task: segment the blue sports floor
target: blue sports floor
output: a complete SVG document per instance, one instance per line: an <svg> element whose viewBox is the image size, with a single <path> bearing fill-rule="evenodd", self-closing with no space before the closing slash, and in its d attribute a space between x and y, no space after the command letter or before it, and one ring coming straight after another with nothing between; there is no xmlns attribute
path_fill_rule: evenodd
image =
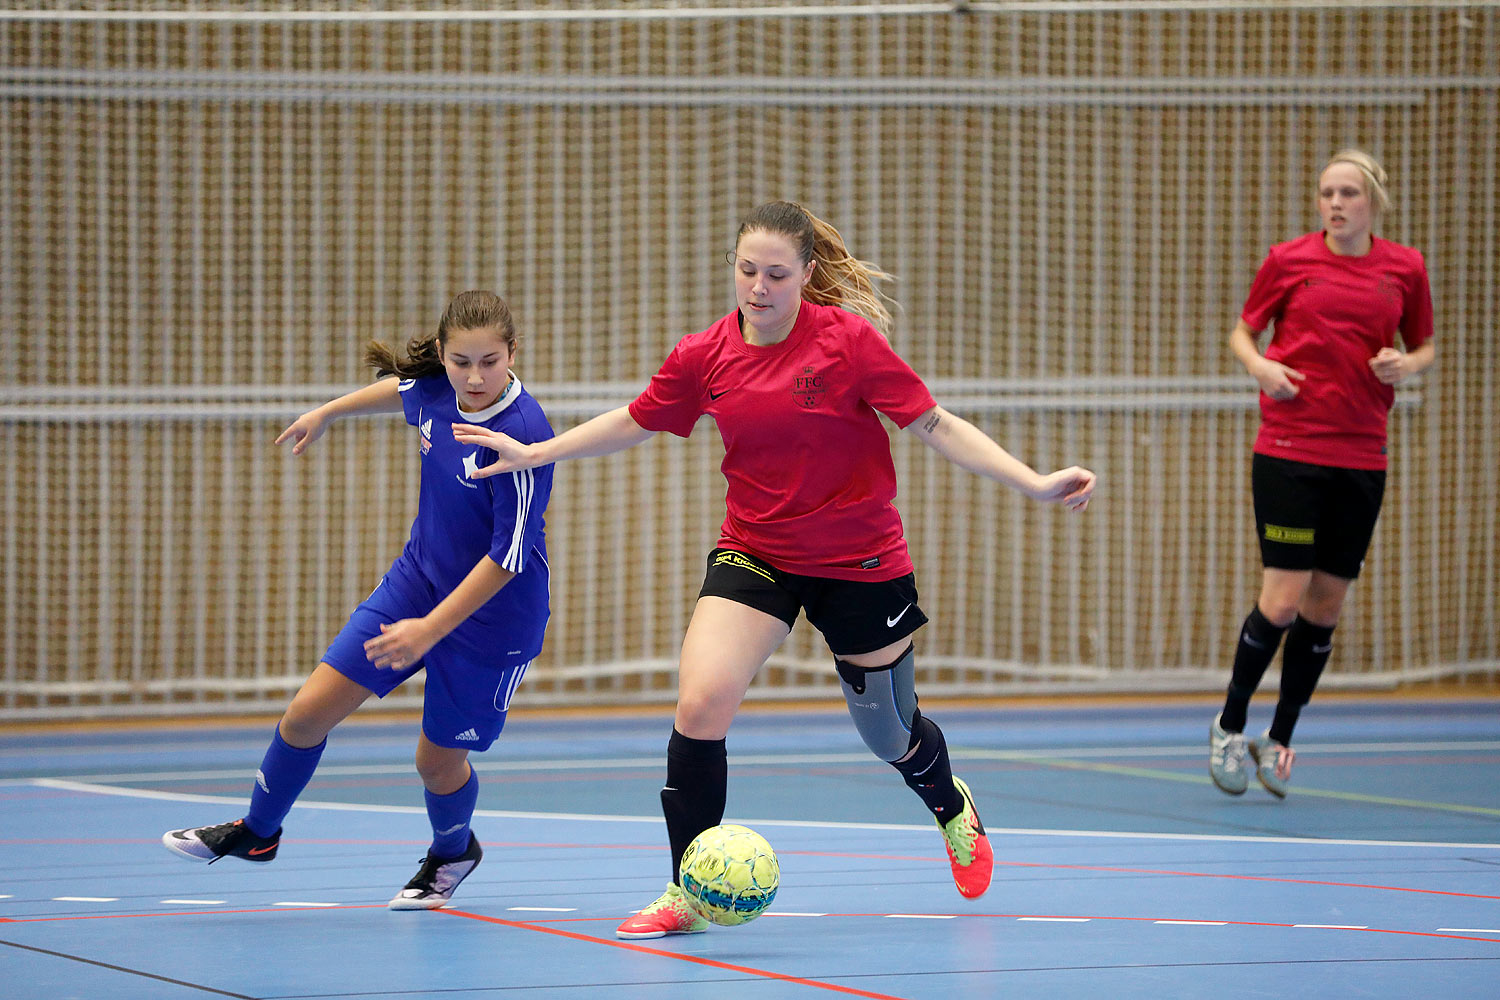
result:
<svg viewBox="0 0 1500 1000"><path fill-rule="evenodd" d="M614 925L658 894L668 875L658 799L671 712L596 716L517 713L493 750L473 758L482 782L477 830L486 858L446 911L391 912L383 905L416 869L429 837L411 759L416 722L354 719L337 732L270 865L188 863L159 846L161 831L238 817L272 724L9 729L0 739L0 995L4 1000L373 997L409 1000L780 998L1074 998L1500 997L1500 700L1329 699L1310 705L1298 730L1293 794L1278 802L1255 785L1240 799L1221 795L1206 779L1206 733L1214 701L999 707L923 706L942 726L989 829L997 860L993 888L976 902L957 896L936 828L894 771L867 755L842 710L745 712L730 735L729 819L758 828L779 851L783 886L769 914L745 926L639 943L616 940ZM1252 706L1251 729L1268 722L1270 696Z"/></svg>

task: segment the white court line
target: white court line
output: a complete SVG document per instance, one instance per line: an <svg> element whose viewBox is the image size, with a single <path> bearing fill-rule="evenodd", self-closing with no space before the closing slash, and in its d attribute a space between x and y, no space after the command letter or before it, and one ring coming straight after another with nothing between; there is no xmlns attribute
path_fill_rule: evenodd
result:
<svg viewBox="0 0 1500 1000"><path fill-rule="evenodd" d="M117 743L76 746L47 745L46 753L49 760L85 756L113 757L129 754L142 754L141 743ZM388 746L406 753L410 750L411 741L408 737L356 738L347 738L339 741L341 748L352 750L356 748L370 749ZM218 752L243 752L251 742L245 739L185 744L180 748L195 754ZM36 745L0 747L0 759L36 759L38 751ZM171 747L157 746L151 750L161 753L173 752Z"/></svg>
<svg viewBox="0 0 1500 1000"><path fill-rule="evenodd" d="M1034 916L1024 916L1016 918L1018 921L1035 922L1089 922L1093 918L1077 917L1056 917Z"/></svg>
<svg viewBox="0 0 1500 1000"><path fill-rule="evenodd" d="M1500 843L1483 843L1314 838L1275 836L1230 835L986 827L990 835L1100 839L1130 839L1175 842L1287 844L1308 846L1433 848L1473 850L1500 850ZM63 791L165 801L219 804L244 808L245 797L215 796L99 785L69 779L27 778L29 784ZM729 822L755 827L879 831L930 832L931 824L905 824L827 821L799 821L763 818L725 818ZM487 818L662 824L661 816L586 814L476 809L474 815ZM426 815L426 807L316 801L298 801L294 808L369 813Z"/></svg>
<svg viewBox="0 0 1500 1000"><path fill-rule="evenodd" d="M577 908L565 907L521 906L513 906L507 908L507 912L555 912L559 913L568 912L577 912Z"/></svg>
<svg viewBox="0 0 1500 1000"><path fill-rule="evenodd" d="M1017 750L998 750L954 748L950 751L954 758L997 759L1044 759L1048 757L1095 757L1118 758L1124 750L1131 757L1143 756L1152 757L1197 756L1201 749L1196 744L1135 747L1096 746L1073 748L1048 748ZM1346 754L1446 752L1464 750L1500 750L1500 741L1435 741L1419 742L1328 743L1324 744L1298 742L1297 749L1301 752L1323 755Z"/></svg>
<svg viewBox="0 0 1500 1000"><path fill-rule="evenodd" d="M1474 928L1453 928L1441 927L1437 929L1440 932L1467 933L1494 934L1500 934L1500 929Z"/></svg>
<svg viewBox="0 0 1500 1000"><path fill-rule="evenodd" d="M1139 747L1069 747L1004 750L951 748L954 759L999 760L1022 762L1044 762L1053 758L1094 758L1117 759L1126 748L1131 757L1192 757L1201 753L1198 746L1171 745ZM645 757L511 761L474 761L472 767L482 773L590 770L616 770L660 767L662 756ZM1322 754L1411 753L1500 750L1500 741L1452 741L1425 743L1372 743L1298 744L1298 752ZM248 781L252 771L242 768L188 771L180 770L73 775L72 780L105 783L231 779L242 778ZM868 762L873 758L866 752L810 754L736 754L731 761L732 766L808 765ZM387 764L351 765L325 764L318 768L319 776L411 775L410 762ZM0 779L0 784L22 784L37 778ZM35 756L35 749L24 750L25 755Z"/></svg>
<svg viewBox="0 0 1500 1000"><path fill-rule="evenodd" d="M159 902L163 905L221 905L227 902L226 900L196 899L164 899Z"/></svg>
<svg viewBox="0 0 1500 1000"><path fill-rule="evenodd" d="M827 913L784 911L770 910L762 914L762 916L801 917L827 917Z"/></svg>
<svg viewBox="0 0 1500 1000"><path fill-rule="evenodd" d="M344 904L333 902L282 901L273 903L270 905L284 907L295 907L326 908L343 906Z"/></svg>
<svg viewBox="0 0 1500 1000"><path fill-rule="evenodd" d="M628 768L660 768L663 762L661 757L616 759L607 763L591 761L540 761L505 763L493 761L475 761L472 765L477 772L572 770L604 770ZM233 779L250 780L254 770L242 768L187 771L168 771L104 774L71 775L68 779L87 782L140 782ZM412 775L412 765L408 762L399 764L343 765L320 765L317 770L318 775L345 776ZM847 760L871 760L870 754L849 754ZM6 779L0 783L24 783L29 780L43 779ZM831 762L820 758L819 762Z"/></svg>
<svg viewBox="0 0 1500 1000"><path fill-rule="evenodd" d="M1194 920L1192 919L1159 919L1154 921L1155 924L1185 926L1227 926L1227 921Z"/></svg>
<svg viewBox="0 0 1500 1000"><path fill-rule="evenodd" d="M52 897L52 901L79 902L112 902L119 901L118 897L69 896L68 896Z"/></svg>

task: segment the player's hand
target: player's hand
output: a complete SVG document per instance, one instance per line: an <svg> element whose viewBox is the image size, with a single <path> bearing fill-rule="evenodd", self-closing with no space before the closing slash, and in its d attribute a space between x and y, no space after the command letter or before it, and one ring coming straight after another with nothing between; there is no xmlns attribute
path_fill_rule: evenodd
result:
<svg viewBox="0 0 1500 1000"><path fill-rule="evenodd" d="M1061 503L1070 510L1082 510L1088 505L1096 484L1096 475L1091 471L1077 466L1073 466L1042 477L1040 486L1031 495L1038 500Z"/></svg>
<svg viewBox="0 0 1500 1000"><path fill-rule="evenodd" d="M301 415L275 439L274 444L279 445L288 440L293 440L292 455L299 455L314 441L321 437L330 422L322 414L322 408L320 407Z"/></svg>
<svg viewBox="0 0 1500 1000"><path fill-rule="evenodd" d="M1373 357L1367 361L1377 380L1386 385L1396 385L1411 374L1407 365L1407 354L1390 347L1384 347Z"/></svg>
<svg viewBox="0 0 1500 1000"><path fill-rule="evenodd" d="M532 467L537 463L529 461L529 448L506 434L483 427L465 424L452 424L454 438L462 444L474 445L493 450L497 455L497 461L478 469L469 475L471 479L481 479L495 475Z"/></svg>
<svg viewBox="0 0 1500 1000"><path fill-rule="evenodd" d="M363 643L367 658L376 668L401 670L416 663L431 649L437 640L428 627L425 618L401 619L393 624L380 623L381 634Z"/></svg>
<svg viewBox="0 0 1500 1000"><path fill-rule="evenodd" d="M1296 384L1305 380L1306 374L1270 359L1262 358L1252 373L1256 379L1262 392L1271 398L1277 400L1290 400L1298 394L1300 387Z"/></svg>

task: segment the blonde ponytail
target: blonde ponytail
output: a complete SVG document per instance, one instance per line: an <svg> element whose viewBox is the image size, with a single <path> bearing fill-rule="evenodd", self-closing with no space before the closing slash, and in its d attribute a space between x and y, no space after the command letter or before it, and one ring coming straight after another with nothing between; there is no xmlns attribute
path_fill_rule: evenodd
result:
<svg viewBox="0 0 1500 1000"><path fill-rule="evenodd" d="M890 337L894 317L885 303L895 303L876 286L877 282L894 280L893 276L872 263L856 258L850 254L840 233L833 227L794 202L776 201L759 206L741 223L736 240L751 231L764 231L783 235L793 243L803 264L816 260L816 266L802 293L803 299L817 304L836 306L863 316L884 336Z"/></svg>

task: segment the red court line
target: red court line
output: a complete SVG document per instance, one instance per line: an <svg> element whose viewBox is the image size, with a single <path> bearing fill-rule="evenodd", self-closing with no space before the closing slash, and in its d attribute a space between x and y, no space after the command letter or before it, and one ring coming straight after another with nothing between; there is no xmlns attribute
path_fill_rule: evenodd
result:
<svg viewBox="0 0 1500 1000"><path fill-rule="evenodd" d="M454 909L440 909L435 912L491 923L511 928L546 933L589 943L600 944L654 956L678 960L714 968L876 1000L903 1000L892 995L872 992L709 959L698 956L672 952L619 940L608 939L528 922L513 921Z"/></svg>
<svg viewBox="0 0 1500 1000"><path fill-rule="evenodd" d="M540 922L518 922L452 909L434 911L518 928L552 933L594 943L599 943L744 972L750 972L869 997L884 997L880 994L865 993L832 985L797 979L700 958L562 930L545 926ZM914 914L918 916L994 919L1014 919L1029 918L1121 922L1154 923L1165 920L1221 923L1227 926L1294 929L1296 924L1285 922L1233 920L1213 920L1201 917L1123 916L1072 914L988 913L954 913L950 914ZM1399 929L1342 927L1314 928L1307 929L1347 931L1351 932L1472 941L1500 944L1500 937L1489 937ZM892 915L884 913L829 913L828 917L886 919ZM598 918L563 918L593 920Z"/></svg>
<svg viewBox="0 0 1500 1000"><path fill-rule="evenodd" d="M587 935L548 926L542 921L514 921L451 908L432 911L515 928L542 932L644 953L687 961L727 970L766 977L879 1000L904 1000L900 998L780 974L652 948L632 943ZM229 910L203 910L8 918L0 918L0 923L26 923L171 917L210 917L216 915L295 912L306 913L359 909L385 909L388 904L341 904L332 907L290 906ZM1202 917L1181 917L985 912L964 912L916 915L975 919L1019 919L1024 917L1112 922L1137 922L1154 923L1161 920L1213 921L1228 926L1294 928L1294 923L1266 921L1224 920ZM1473 941L1500 945L1500 937L1369 927L1311 928L1312 929ZM891 913L826 913L833 918L889 918ZM581 917L577 918L557 918L555 922L594 922L617 919L612 917Z"/></svg>
<svg viewBox="0 0 1500 1000"><path fill-rule="evenodd" d="M1317 886L1354 888L1491 900L1500 899L1500 896L1441 890L1308 879L1184 871L1143 869L1119 867L1047 864L1000 861L996 860L995 865L1016 868L1036 868L1177 876L1186 877L1268 882Z"/></svg>
<svg viewBox="0 0 1500 1000"><path fill-rule="evenodd" d="M1105 872L1280 883L1330 887L1357 888L1371 890L1435 895L1488 900L1500 900L1500 895L1481 894L1442 890L1321 880L1221 873L1100 866L1017 862L995 859L994 866L999 867ZM934 861L936 856L909 856L847 852L781 851L781 855L899 861Z"/></svg>
<svg viewBox="0 0 1500 1000"><path fill-rule="evenodd" d="M485 848L517 848L603 850L660 851L662 846L657 843L577 843L552 841L540 842L484 840ZM0 846L73 845L133 846L160 843L160 837L110 838L50 838L0 838ZM426 846L430 844L430 838L377 839L373 838L322 838L298 836L294 838L283 837L284 844L335 846L394 846L399 847Z"/></svg>
<svg viewBox="0 0 1500 1000"><path fill-rule="evenodd" d="M994 865L1000 867L1138 874L1348 888L1500 901L1500 895L1337 881L1223 873L1119 867L1017 862L996 859ZM492 848L509 848L613 850L658 850L659 844L594 844L551 842L486 842ZM928 862L945 860L937 856L913 856L852 852L790 850L778 852L783 855L874 860ZM0 845L70 844L75 845L134 845L157 842L153 840L89 838L56 839L0 838ZM420 845L426 841L408 840L363 840L319 838L297 838L296 843L321 845L392 846Z"/></svg>
<svg viewBox="0 0 1500 1000"><path fill-rule="evenodd" d="M971 914L952 914L958 917L976 917L1006 919L1035 918L1096 921L1105 922L1140 922L1155 923L1162 920L1221 923L1227 926L1244 927L1297 928L1297 924L1283 922L1232 920L1219 920L1201 917L1187 918L1178 917L1174 918L1142 916L1101 916L1078 914L1035 914L993 913ZM1446 933L1369 927L1305 927L1310 930L1336 930L1356 933L1379 934L1485 942L1500 945L1500 937L1484 937ZM852 917L860 916L886 918L888 914L851 914L839 914L839 916ZM928 914L920 916L950 916L947 914Z"/></svg>

